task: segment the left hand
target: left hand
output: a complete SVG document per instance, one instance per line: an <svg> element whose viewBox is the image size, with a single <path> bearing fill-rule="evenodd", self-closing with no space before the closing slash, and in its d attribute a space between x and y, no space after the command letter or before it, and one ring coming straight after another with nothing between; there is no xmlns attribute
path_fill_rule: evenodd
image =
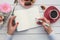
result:
<svg viewBox="0 0 60 40"><path fill-rule="evenodd" d="M7 32L9 35L13 35L15 31L18 26L19 23L18 22L14 24L16 25L11 24L13 23L13 20L15 20L16 16L11 16L9 20L7 28L8 28Z"/></svg>

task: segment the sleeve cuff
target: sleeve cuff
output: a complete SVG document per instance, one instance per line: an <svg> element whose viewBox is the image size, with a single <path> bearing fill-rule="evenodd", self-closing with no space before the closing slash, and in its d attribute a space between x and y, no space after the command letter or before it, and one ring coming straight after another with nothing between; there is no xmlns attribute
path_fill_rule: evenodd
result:
<svg viewBox="0 0 60 40"><path fill-rule="evenodd" d="M12 40L12 35L6 34L6 40Z"/></svg>
<svg viewBox="0 0 60 40"><path fill-rule="evenodd" d="M49 36L50 40L56 40L56 36L54 31L50 33Z"/></svg>

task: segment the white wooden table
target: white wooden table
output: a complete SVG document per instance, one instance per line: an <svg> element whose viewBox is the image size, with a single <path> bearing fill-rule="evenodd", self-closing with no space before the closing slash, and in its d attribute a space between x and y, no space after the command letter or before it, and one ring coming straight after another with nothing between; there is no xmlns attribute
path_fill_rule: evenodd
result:
<svg viewBox="0 0 60 40"><path fill-rule="evenodd" d="M30 30L22 31L22 32L16 32L15 35L13 36L13 40L49 40L48 37L46 33L42 27L37 27L37 28L29 29ZM60 10L60 0L36 0L36 3L35 4L36 6L45 5L47 7L52 5L52 6L56 6ZM57 37L60 40L59 36L60 37L60 19L56 23L52 24L52 26L51 26L52 28L55 31ZM0 29L0 40L3 40L3 38L4 36L3 35L5 35L6 32L7 30L7 26L6 25L2 29ZM10 3L11 5L13 5L13 2L14 0L0 0L0 3L4 3L4 2ZM25 9L19 5L17 6L16 10L21 10L22 9ZM40 9L40 11L42 13L42 10ZM12 6L12 7L14 7Z"/></svg>

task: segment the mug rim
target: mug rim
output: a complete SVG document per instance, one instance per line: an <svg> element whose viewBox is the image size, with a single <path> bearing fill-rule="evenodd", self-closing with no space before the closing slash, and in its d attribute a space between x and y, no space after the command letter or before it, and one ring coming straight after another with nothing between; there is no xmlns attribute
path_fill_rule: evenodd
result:
<svg viewBox="0 0 60 40"><path fill-rule="evenodd" d="M25 8L27 9L34 5L34 4L36 0L34 0L34 3L31 2L32 5L26 6L24 5L25 1L24 0L24 4L21 0L18 0L20 5Z"/></svg>

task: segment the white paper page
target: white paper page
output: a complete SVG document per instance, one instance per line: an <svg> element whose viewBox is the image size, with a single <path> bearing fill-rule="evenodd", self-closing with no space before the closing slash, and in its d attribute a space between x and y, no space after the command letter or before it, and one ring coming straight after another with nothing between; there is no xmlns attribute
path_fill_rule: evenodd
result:
<svg viewBox="0 0 60 40"><path fill-rule="evenodd" d="M36 24L36 18L38 18L42 17L42 16L39 11L39 7L37 6L33 6L33 7L28 9L20 10L15 11L15 16L17 16L16 19L17 22L18 20L19 24L17 28L17 31L21 31L25 30L39 26Z"/></svg>

